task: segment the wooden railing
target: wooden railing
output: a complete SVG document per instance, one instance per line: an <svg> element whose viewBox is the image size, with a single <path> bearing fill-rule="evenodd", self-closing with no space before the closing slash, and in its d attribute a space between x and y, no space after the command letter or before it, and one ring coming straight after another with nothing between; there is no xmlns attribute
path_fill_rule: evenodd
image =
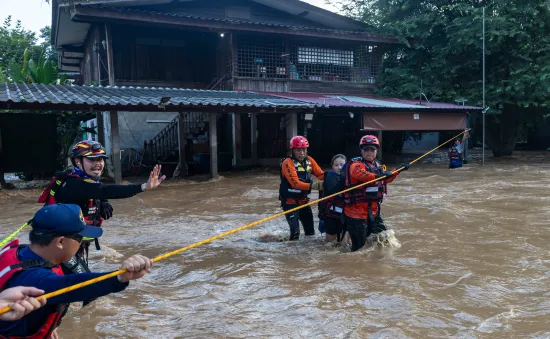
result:
<svg viewBox="0 0 550 339"><path fill-rule="evenodd" d="M167 158L172 154L177 153L179 145L178 134L178 117L176 117L152 139L148 142L146 141L144 146L148 159L152 163L156 163L161 162Z"/></svg>
<svg viewBox="0 0 550 339"><path fill-rule="evenodd" d="M177 116L153 138L145 143L144 147L147 159L150 164L153 164L165 161L169 157L174 156L179 157L179 149L178 116ZM209 120L209 114L200 112L183 112L184 132L186 135L192 133L193 130L198 129L208 129L207 124Z"/></svg>

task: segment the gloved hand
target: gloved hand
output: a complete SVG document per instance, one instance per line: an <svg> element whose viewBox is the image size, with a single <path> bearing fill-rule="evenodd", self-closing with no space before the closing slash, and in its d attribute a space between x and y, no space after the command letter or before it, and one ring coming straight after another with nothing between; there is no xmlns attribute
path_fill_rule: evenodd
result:
<svg viewBox="0 0 550 339"><path fill-rule="evenodd" d="M319 182L315 182L311 184L311 188L312 190L316 190L323 191L323 181L317 181Z"/></svg>
<svg viewBox="0 0 550 339"><path fill-rule="evenodd" d="M403 162L405 163L402 163L397 167L398 169L403 168L402 171L408 170L410 167L410 163L409 163Z"/></svg>
<svg viewBox="0 0 550 339"><path fill-rule="evenodd" d="M385 176L385 179L388 179L392 177L393 175L394 177L394 173L390 171L384 171L380 173L380 174L376 176L376 179L378 179Z"/></svg>
<svg viewBox="0 0 550 339"><path fill-rule="evenodd" d="M102 201L101 204L100 209L100 213L101 217L107 220L112 217L113 213L113 208L111 204L110 204L106 201Z"/></svg>

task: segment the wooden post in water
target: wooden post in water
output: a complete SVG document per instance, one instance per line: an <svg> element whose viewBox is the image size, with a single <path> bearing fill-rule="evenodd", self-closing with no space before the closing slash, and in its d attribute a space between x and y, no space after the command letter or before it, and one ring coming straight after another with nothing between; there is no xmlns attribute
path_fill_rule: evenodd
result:
<svg viewBox="0 0 550 339"><path fill-rule="evenodd" d="M97 121L96 126L97 130L98 142L104 146L105 148L105 133L104 128L103 113L101 112L97 112L96 115L96 119Z"/></svg>
<svg viewBox="0 0 550 339"><path fill-rule="evenodd" d="M253 165L257 165L258 163L258 159L257 138L257 114L255 113L251 113L251 124L250 122L251 130L251 157L253 161Z"/></svg>
<svg viewBox="0 0 550 339"><path fill-rule="evenodd" d="M217 113L211 112L209 116L209 127L210 149L210 160L211 178L218 178L218 155L217 132Z"/></svg>
<svg viewBox="0 0 550 339"><path fill-rule="evenodd" d="M241 130L241 113L232 113L232 120L233 124L232 128L233 142L233 167L240 167L242 162L242 142L241 137L242 139Z"/></svg>
<svg viewBox="0 0 550 339"><path fill-rule="evenodd" d="M115 183L120 184L122 180L121 169L120 142L119 132L118 113L117 111L110 111L109 116L111 135L111 158ZM106 45L109 86L115 86L115 75L113 54L111 25L109 23L105 23L105 27Z"/></svg>
<svg viewBox="0 0 550 339"><path fill-rule="evenodd" d="M377 157L379 161L382 161L383 159L382 142L383 144L382 138L383 140L383 131L379 131L378 134L378 138L380 143L380 147L377 153Z"/></svg>
<svg viewBox="0 0 550 339"><path fill-rule="evenodd" d="M180 176L184 176L188 175L188 166L186 160L186 152L185 154L186 142L185 128L184 115L185 113L180 112L178 116L178 138L179 156L179 160Z"/></svg>

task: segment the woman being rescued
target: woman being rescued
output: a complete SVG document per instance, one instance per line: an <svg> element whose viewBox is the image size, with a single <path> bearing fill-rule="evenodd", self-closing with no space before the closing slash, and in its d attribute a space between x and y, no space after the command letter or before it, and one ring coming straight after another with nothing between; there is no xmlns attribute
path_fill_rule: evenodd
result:
<svg viewBox="0 0 550 339"><path fill-rule="evenodd" d="M335 241L339 243L343 240L344 235L346 232L342 220L342 213L344 206L344 199L342 195L339 195L327 200L322 201L318 203L320 224L319 229L326 231L326 241L331 243ZM332 169L325 173L325 177L323 183L323 190L320 191L319 198L337 193L342 190L344 179L341 172L342 168L346 162L346 157L342 154L336 154L331 161L331 167Z"/></svg>
<svg viewBox="0 0 550 339"><path fill-rule="evenodd" d="M324 173L315 160L307 155L307 150L309 147L309 141L303 136L296 136L291 139L290 144L291 156L282 160L281 165L279 197L283 211L287 211L309 202L309 194L312 189L322 190L322 181L313 183L313 176L320 180L324 180ZM308 206L285 215L290 228L290 236L289 240L294 241L299 239L300 233L299 221L301 221L306 236L313 236L315 233L313 215L311 207Z"/></svg>

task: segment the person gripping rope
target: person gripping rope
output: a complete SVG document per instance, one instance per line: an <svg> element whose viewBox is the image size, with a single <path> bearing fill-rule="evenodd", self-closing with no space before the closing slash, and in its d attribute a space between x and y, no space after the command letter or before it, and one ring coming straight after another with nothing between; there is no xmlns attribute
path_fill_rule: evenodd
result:
<svg viewBox="0 0 550 339"><path fill-rule="evenodd" d="M380 142L376 136L366 135L360 139L359 145L361 152L361 157L355 158L346 164L344 169L345 181L345 187L350 188L356 185L374 180L385 176L385 180L380 180L368 185L344 193L345 205L344 212L346 229L350 236L352 241L352 251L358 250L365 245L367 237L372 234L377 234L387 230L381 211L381 204L384 196L387 192L387 185L395 180L399 172L395 171L385 171L384 166L376 159L377 151L380 147ZM406 162L399 166L406 170L411 166Z"/></svg>
<svg viewBox="0 0 550 339"><path fill-rule="evenodd" d="M33 287L18 286L3 290L0 294L0 309L6 307L10 307L10 311L0 315L0 321L14 321L22 318L29 313L40 308L46 304L46 299L41 299L39 300L35 298L44 294L44 291Z"/></svg>
<svg viewBox="0 0 550 339"><path fill-rule="evenodd" d="M101 227L104 221L112 217L113 208L107 199L119 199L128 198L145 191L158 187L166 177L160 177L161 166L156 165L152 171L147 182L143 184L115 185L114 184L104 185L99 181L105 166L106 152L101 143L89 140L77 142L72 149L70 158L74 168L64 172L57 172L50 184L41 195L38 202L47 205L59 203L79 205L82 210L86 224ZM98 250L100 242L92 238L85 238L78 253L67 263L63 263L65 274L89 272L87 255L90 242L94 241Z"/></svg>
<svg viewBox="0 0 550 339"><path fill-rule="evenodd" d="M20 286L31 286L49 293L110 273L82 273L65 275L60 264L67 261L76 254L84 237L99 238L102 234L102 228L87 225L80 208L76 205L55 204L42 207L34 216L31 222L32 229L29 235L30 245L19 245L19 239L13 241L0 250L0 271L4 273L0 277L0 290ZM123 262L122 268L128 271L113 277L48 299L46 305L16 321L0 321L0 338L30 338L35 339L57 338L55 331L68 309L70 303L84 301L122 291L128 286L130 280L139 279L151 271L152 260L139 255L134 255Z"/></svg>
<svg viewBox="0 0 550 339"><path fill-rule="evenodd" d="M448 151L449 163L449 169L459 168L462 167L465 162L464 155L464 147L466 139L468 136L468 132L465 132L461 140L457 138L452 146Z"/></svg>
<svg viewBox="0 0 550 339"><path fill-rule="evenodd" d="M309 141L304 136L296 136L291 139L290 144L291 155L281 162L279 197L283 211L287 211L291 209L309 202L309 194L312 189L322 190L322 181L312 183L313 176L320 180L324 180L324 173L314 159L306 154L309 147ZM299 210L285 215L290 228L290 236L289 240L294 241L299 239L300 231L299 222L301 221L306 236L310 236L315 234L313 215L311 207L307 206Z"/></svg>

